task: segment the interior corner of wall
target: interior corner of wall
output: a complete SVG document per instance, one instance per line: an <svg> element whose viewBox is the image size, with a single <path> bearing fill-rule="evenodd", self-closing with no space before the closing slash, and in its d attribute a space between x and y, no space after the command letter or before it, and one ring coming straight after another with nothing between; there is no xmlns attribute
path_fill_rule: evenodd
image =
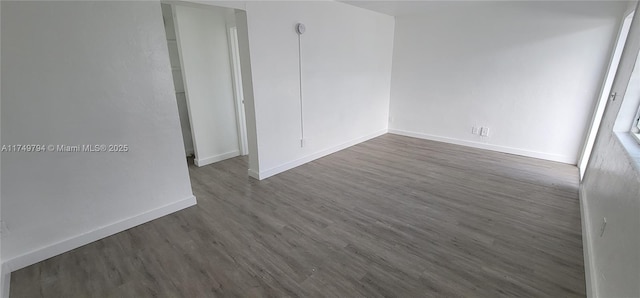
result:
<svg viewBox="0 0 640 298"><path fill-rule="evenodd" d="M260 177L259 171L255 170L256 169L249 168L248 171L248 175L253 178L259 180L263 180Z"/></svg>
<svg viewBox="0 0 640 298"><path fill-rule="evenodd" d="M595 269L593 257L593 246L591 234L591 219L590 219L587 195L584 182L581 182L579 188L579 199L581 214L582 235L583 249L583 253L585 272L586 291L587 297L598 297L597 292L597 279L594 273Z"/></svg>

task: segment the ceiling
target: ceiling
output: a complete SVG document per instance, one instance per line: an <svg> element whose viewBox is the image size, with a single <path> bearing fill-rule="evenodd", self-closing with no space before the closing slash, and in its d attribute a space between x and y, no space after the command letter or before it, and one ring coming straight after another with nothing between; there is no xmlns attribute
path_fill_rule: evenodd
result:
<svg viewBox="0 0 640 298"><path fill-rule="evenodd" d="M615 5L623 9L627 6L627 2L623 1L603 0L588 0L586 1L574 0L565 1L557 0L546 1L542 0L500 0L496 1L478 0L413 0L379 1L337 0L340 2L389 15L394 16L399 16L418 15L425 14L437 7L479 7L477 8L492 6L515 6L526 9L551 9L559 13L581 14L586 15L592 15L594 10L589 7L608 5Z"/></svg>
<svg viewBox="0 0 640 298"><path fill-rule="evenodd" d="M418 14L422 11L426 10L429 5L431 4L430 1L357 1L339 1L345 3L362 8L374 11L393 16L400 16L405 15Z"/></svg>

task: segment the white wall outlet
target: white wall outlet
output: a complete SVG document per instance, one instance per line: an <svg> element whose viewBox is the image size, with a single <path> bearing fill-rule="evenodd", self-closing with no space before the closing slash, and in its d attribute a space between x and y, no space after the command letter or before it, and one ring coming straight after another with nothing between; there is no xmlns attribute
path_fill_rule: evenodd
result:
<svg viewBox="0 0 640 298"><path fill-rule="evenodd" d="M487 127L482 127L480 133L481 136L488 137L489 135L489 128Z"/></svg>
<svg viewBox="0 0 640 298"><path fill-rule="evenodd" d="M471 132L472 134L479 135L480 133L480 129L482 128L475 126L473 126Z"/></svg>
<svg viewBox="0 0 640 298"><path fill-rule="evenodd" d="M393 123L394 121L394 117L393 116L389 116L389 123Z"/></svg>

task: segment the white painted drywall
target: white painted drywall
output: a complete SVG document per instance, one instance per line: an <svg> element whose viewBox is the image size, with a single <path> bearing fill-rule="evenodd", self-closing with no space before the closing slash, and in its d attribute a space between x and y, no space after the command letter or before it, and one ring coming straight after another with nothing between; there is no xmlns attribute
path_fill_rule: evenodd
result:
<svg viewBox="0 0 640 298"><path fill-rule="evenodd" d="M246 6L248 19L248 38L249 42L259 157L260 178L264 178L326 154L344 146L384 133L387 128L394 21L392 17L337 2L248 2ZM301 147L300 105L299 92L298 37L293 27L299 22L305 23L307 30L301 38L302 64L302 76L306 145Z"/></svg>
<svg viewBox="0 0 640 298"><path fill-rule="evenodd" d="M184 145L187 157L194 154L193 138L191 131L188 108L186 100L184 85L177 43L172 8L170 4L162 4L162 11L169 52L169 58L171 65L176 96Z"/></svg>
<svg viewBox="0 0 640 298"><path fill-rule="evenodd" d="M6 223L7 233L2 242L2 257L14 270L135 225L195 203L190 184L184 152L159 2L1 2L2 61L1 70L2 83L1 144L126 144L130 148L128 153L3 153L1 157L2 185L2 219Z"/></svg>
<svg viewBox="0 0 640 298"><path fill-rule="evenodd" d="M611 45L617 33L620 16L626 5L622 2L471 2L436 2L424 3L419 15L400 15L396 20L390 116L390 131L394 132L563 162L573 164L577 161L610 55ZM490 137L482 137L472 134L472 126L490 127Z"/></svg>
<svg viewBox="0 0 640 298"><path fill-rule="evenodd" d="M587 229L583 236L587 239L586 247L589 252L590 283L594 297L640 297L640 232L640 169L640 145L629 138L619 138L613 132L618 113L626 98L627 84L631 77L640 46L640 15L636 12L612 88L619 96L617 100L608 102L596 140L593 152L586 171L582 186L582 202L584 215L583 223ZM608 220L606 227L601 237L601 225L604 217ZM625 140L626 150L621 140Z"/></svg>
<svg viewBox="0 0 640 298"><path fill-rule="evenodd" d="M227 34L226 17L227 9L211 7L197 7L178 5L174 5L174 17L183 76L195 151L195 164L201 166L239 155L239 143L232 81L231 64Z"/></svg>

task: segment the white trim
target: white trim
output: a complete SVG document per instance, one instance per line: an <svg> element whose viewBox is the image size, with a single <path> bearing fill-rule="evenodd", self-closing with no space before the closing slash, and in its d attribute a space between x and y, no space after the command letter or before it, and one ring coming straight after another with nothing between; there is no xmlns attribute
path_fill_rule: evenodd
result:
<svg viewBox="0 0 640 298"><path fill-rule="evenodd" d="M640 142L640 133L637 133L632 131L628 133L638 142L639 144ZM638 125L639 127L640 125L640 121Z"/></svg>
<svg viewBox="0 0 640 298"><path fill-rule="evenodd" d="M593 249L593 243L591 235L591 223L586 195L583 184L581 184L579 188L579 198L581 210L582 234L583 250L585 271L586 291L587 297L598 297L597 290L597 279L593 271L595 269L593 257L592 253Z"/></svg>
<svg viewBox="0 0 640 298"><path fill-rule="evenodd" d="M553 161L574 165L576 164L576 158L572 156L566 156L527 150L523 149L502 146L470 141L438 136L415 132L407 131L396 129L389 129L389 133L411 137L436 141L449 143L459 145L476 148L489 150L512 154L523 156L536 158Z"/></svg>
<svg viewBox="0 0 640 298"><path fill-rule="evenodd" d="M182 44L178 26L178 20L176 6L172 1L168 1L165 3L171 3L171 10L173 21L173 27L175 34L177 43L179 63L181 68L181 76L183 83L184 94L187 107L187 111L189 123L189 126L191 130L191 136L193 148L193 152L194 156L198 157L198 148L196 135L194 127L193 118L191 106L189 98L190 98L188 88L187 80L185 75L186 71L183 55L183 50L181 46Z"/></svg>
<svg viewBox="0 0 640 298"><path fill-rule="evenodd" d="M248 145L246 125L246 118L244 106L244 96L243 91L239 49L237 33L237 27L233 26L227 30L231 69L232 73L232 83L234 91L236 118L240 151L240 155L248 155Z"/></svg>
<svg viewBox="0 0 640 298"><path fill-rule="evenodd" d="M579 169L580 180L583 180L585 175L587 166L593 149L598 132L610 94L612 90L613 83L621 58L630 28L634 12L632 11L622 20L616 41L612 50L609 63L600 91L600 95L596 103L590 124L587 131L577 165Z"/></svg>
<svg viewBox="0 0 640 298"><path fill-rule="evenodd" d="M385 134L389 131L387 129L383 129L374 133L345 142L336 146L313 153L309 155L283 164L269 169L264 171L261 171L256 175L255 171L249 171L249 175L259 180L262 180L275 175L309 162L355 145L366 141Z"/></svg>
<svg viewBox="0 0 640 298"><path fill-rule="evenodd" d="M248 175L253 178L260 180L260 176L259 172L253 169L248 169Z"/></svg>
<svg viewBox="0 0 640 298"><path fill-rule="evenodd" d="M230 158L234 157L239 156L240 153L239 150L235 150L233 151L232 151L217 155L204 158L198 158L194 159L194 164L199 167L203 166L220 161Z"/></svg>
<svg viewBox="0 0 640 298"><path fill-rule="evenodd" d="M197 204L195 196L191 196L179 201L150 210L140 214L113 223L76 236L71 237L53 244L36 249L8 260L3 264L3 268L9 269L9 271L15 271L71 250L142 224L175 212Z"/></svg>
<svg viewBox="0 0 640 298"><path fill-rule="evenodd" d="M1 284L0 289L1 287L0 297L5 298L9 298L10 294L10 287L11 271L6 263L3 263L0 267L1 273L0 271Z"/></svg>

